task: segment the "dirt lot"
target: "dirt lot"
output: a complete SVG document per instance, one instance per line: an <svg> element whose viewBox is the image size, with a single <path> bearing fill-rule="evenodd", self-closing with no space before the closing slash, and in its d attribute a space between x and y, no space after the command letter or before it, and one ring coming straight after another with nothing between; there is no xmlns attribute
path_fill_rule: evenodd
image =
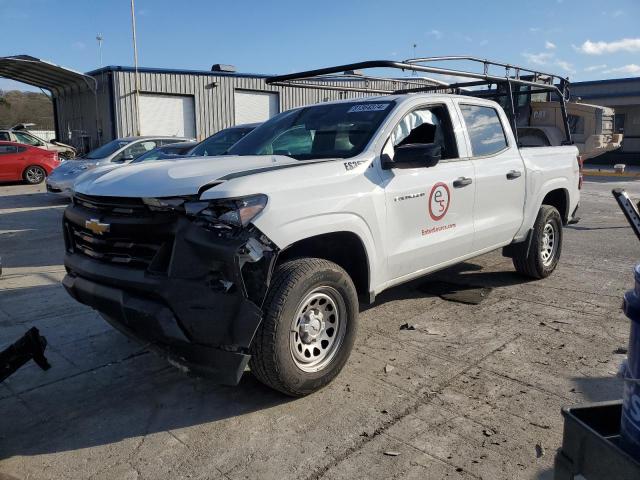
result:
<svg viewBox="0 0 640 480"><path fill-rule="evenodd" d="M566 229L560 268L545 281L527 282L515 274L509 260L493 253L380 295L375 305L362 310L359 338L347 368L328 388L307 398L292 400L264 388L247 373L237 388L222 387L187 377L108 326L95 312L74 302L58 283L64 275L60 219L65 203L49 198L40 187L0 186L0 251L5 271L0 280L0 350L33 325L49 339L48 356L53 367L47 373L30 364L0 385L0 478L171 478L349 479L362 478L482 478L487 479L552 478L553 457L562 439L561 406L617 398L622 388L613 375L622 357L612 351L626 344L629 326L620 309L622 293L632 285L632 266L640 255L639 245L609 193L616 184L640 199L640 183L623 183L604 179L586 183L582 204L582 222ZM486 299L478 306L450 302L420 290L422 283L439 279L454 283L495 287ZM399 329L407 321L415 330Z"/></svg>

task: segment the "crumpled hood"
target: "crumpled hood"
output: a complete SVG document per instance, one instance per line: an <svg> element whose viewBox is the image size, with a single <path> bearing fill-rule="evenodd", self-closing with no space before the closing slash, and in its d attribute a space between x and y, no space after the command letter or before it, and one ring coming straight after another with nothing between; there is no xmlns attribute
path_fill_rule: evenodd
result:
<svg viewBox="0 0 640 480"><path fill-rule="evenodd" d="M127 165L116 169L97 168L83 174L75 183L74 191L88 195L126 197L165 197L197 194L201 187L230 174L259 169L270 169L286 165L303 163L289 157L273 155L243 156L197 157L193 159L159 160Z"/></svg>

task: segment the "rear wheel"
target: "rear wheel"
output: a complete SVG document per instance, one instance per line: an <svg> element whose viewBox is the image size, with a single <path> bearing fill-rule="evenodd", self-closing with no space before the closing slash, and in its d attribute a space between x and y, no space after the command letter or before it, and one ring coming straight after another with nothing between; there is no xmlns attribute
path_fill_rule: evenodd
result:
<svg viewBox="0 0 640 480"><path fill-rule="evenodd" d="M515 267L518 272L529 277L539 279L547 277L555 270L561 254L563 233L561 216L555 207L542 204L532 231L530 242L525 242L512 246L514 247L512 260Z"/></svg>
<svg viewBox="0 0 640 480"><path fill-rule="evenodd" d="M27 167L23 173L23 177L26 182L30 184L38 184L42 182L46 178L46 174L45 170L41 167L35 165Z"/></svg>
<svg viewBox="0 0 640 480"><path fill-rule="evenodd" d="M284 263L276 269L264 306L265 315L252 343L250 368L255 377L263 383L288 395L301 396L314 392L327 384L340 372L350 355L357 331L358 304L356 290L348 274L336 264L322 259L312 258L303 258Z"/></svg>

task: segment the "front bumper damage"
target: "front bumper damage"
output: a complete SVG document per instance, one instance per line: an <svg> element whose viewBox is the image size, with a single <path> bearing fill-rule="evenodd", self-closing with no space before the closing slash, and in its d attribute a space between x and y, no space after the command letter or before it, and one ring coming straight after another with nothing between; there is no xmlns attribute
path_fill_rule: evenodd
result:
<svg viewBox="0 0 640 480"><path fill-rule="evenodd" d="M68 272L62 283L73 298L99 311L106 320L122 332L147 344L181 369L211 378L219 383L234 385L238 383L249 360L249 347L262 318L262 306L278 250L259 230L252 226L223 234L206 228L183 215L149 212L133 217L114 214L113 210L99 211L100 223L110 225L108 233L96 234L84 227L96 218L96 211L75 201L65 210L64 227L66 248L65 265ZM147 248L146 239L155 240L157 249L151 254L147 253L148 263L141 261L140 254Z"/></svg>

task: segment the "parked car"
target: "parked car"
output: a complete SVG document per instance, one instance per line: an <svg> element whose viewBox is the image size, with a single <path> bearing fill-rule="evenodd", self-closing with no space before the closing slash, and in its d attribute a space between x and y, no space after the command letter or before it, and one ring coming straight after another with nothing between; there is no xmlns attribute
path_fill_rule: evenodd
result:
<svg viewBox="0 0 640 480"><path fill-rule="evenodd" d="M221 130L202 141L188 154L191 156L210 156L221 155L242 138L256 128L261 123L254 123L239 125Z"/></svg>
<svg viewBox="0 0 640 480"><path fill-rule="evenodd" d="M77 301L97 309L111 325L152 347L184 370L209 376L220 383L237 384L247 366L262 383L291 396L307 395L329 383L346 364L356 337L359 302L371 302L384 290L501 247L520 274L537 280L553 274L561 255L564 224L575 221L580 197L580 165L575 145L519 149L512 127L513 121L496 101L465 95L437 93L399 93L311 105L284 112L265 122L219 157L188 160L177 167L172 161L127 167L76 184L76 196L64 213L66 289ZM319 76L343 70L361 68L358 64L318 70ZM387 62L395 68L413 67L409 63ZM270 79L302 78L315 72ZM496 77L479 76L487 84L496 82Z"/></svg>
<svg viewBox="0 0 640 480"><path fill-rule="evenodd" d="M30 184L37 184L42 182L60 163L57 152L53 151L49 151L15 142L0 141L0 181L4 182L9 181L24 181Z"/></svg>
<svg viewBox="0 0 640 480"><path fill-rule="evenodd" d="M38 137L32 133L28 131L28 127L35 125L33 124L19 124L8 129L0 130L0 141L10 141L41 148L58 153L60 159L68 159L76 157L76 149L69 145L59 142L55 140L47 141Z"/></svg>
<svg viewBox="0 0 640 480"><path fill-rule="evenodd" d="M71 197L75 180L86 171L103 165L116 164L120 165L128 163L159 146L180 142L188 141L190 139L174 137L127 137L114 140L93 150L81 157L65 162L47 177L47 191L51 193Z"/></svg>

